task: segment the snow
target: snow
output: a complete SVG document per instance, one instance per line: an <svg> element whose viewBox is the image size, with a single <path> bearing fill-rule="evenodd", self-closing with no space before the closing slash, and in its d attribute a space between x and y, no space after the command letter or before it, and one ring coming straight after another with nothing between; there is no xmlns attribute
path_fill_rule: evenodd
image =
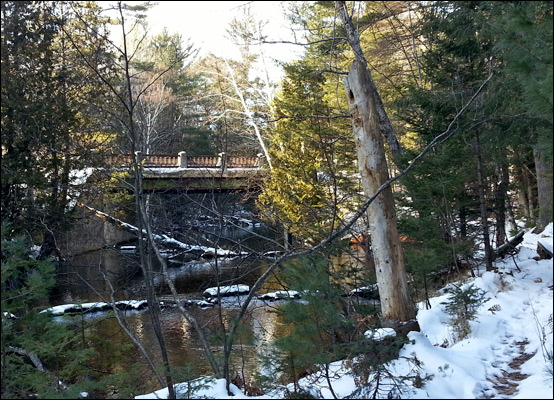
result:
<svg viewBox="0 0 554 400"><path fill-rule="evenodd" d="M468 278L455 284L463 288L472 285L486 291L489 298L477 311L476 319L470 322L471 331L466 338L456 341L452 329L449 315L445 313L443 304L450 294L446 291L430 299L432 309L426 310L424 303L418 304L419 310L417 318L422 331L408 333L409 343L404 345L399 354L399 358L388 363L386 368L396 377L412 374L417 370L421 377L430 377L418 388L409 383L399 388L395 395L401 398L426 399L430 398L453 399L498 398L531 399L552 399L552 374L545 371L548 367L552 368L552 363L546 360L546 352L552 354L553 337L551 321L553 310L553 260L537 260L536 245L539 240L543 243L552 243L553 227L552 223L541 233L536 235L527 230L518 255L494 262L498 272L488 271L475 278ZM208 387L196 393L195 397L226 399L237 398L256 398L275 399L284 397L285 388L277 389L262 396L247 397L236 386L231 385L233 396L227 394L224 380L213 380ZM346 398L358 388L346 362L338 361L329 365L332 388L339 398ZM307 376L298 382L304 389L323 398L333 398L325 377ZM502 393L499 389L500 380L511 372L520 372L521 381L511 380L518 390L513 394ZM152 393L135 397L141 399L154 398L167 398L167 388ZM523 354L527 354L520 367L511 363ZM382 388L391 382L389 378L381 376ZM413 356L419 361L419 368L415 367ZM385 399L389 393L383 392L379 394ZM380 330L379 337L388 332ZM181 392L184 385L176 389ZM292 384L287 388L292 391Z"/></svg>
<svg viewBox="0 0 554 400"><path fill-rule="evenodd" d="M365 298L374 299L378 299L379 297L378 288L377 284L373 284L371 285L358 288L351 290L348 294L348 296L357 296Z"/></svg>
<svg viewBox="0 0 554 400"><path fill-rule="evenodd" d="M33 244L30 249L30 252L29 257L33 259L37 259L39 257L42 246L36 245Z"/></svg>
<svg viewBox="0 0 554 400"><path fill-rule="evenodd" d="M10 319L17 319L17 316L11 313L7 312L3 312L2 314L5 318Z"/></svg>
<svg viewBox="0 0 554 400"><path fill-rule="evenodd" d="M53 315L62 315L69 311L73 312L90 311L95 311L100 310L111 309L111 304L104 302L88 302L90 303L74 304L67 304L51 307L41 311L40 313L45 313L49 312ZM147 304L147 300L126 300L124 301L119 301L115 302L116 307L117 306L136 309L143 307Z"/></svg>
<svg viewBox="0 0 554 400"><path fill-rule="evenodd" d="M368 330L363 334L369 339L371 339L376 341L380 341L388 337L395 337L396 333L394 329L390 328L379 328L377 329L372 330Z"/></svg>
<svg viewBox="0 0 554 400"><path fill-rule="evenodd" d="M165 244L170 244L175 247L177 247L189 252L195 251L202 252L202 256L208 255L213 256L227 257L248 256L249 252L236 252L229 250L218 248L209 247L197 245L190 245L176 240L164 234L161 235L157 234L152 234L153 238ZM132 231L136 232L140 231L137 227L122 221L105 213L88 206L83 206L87 209L97 214L116 221L122 226ZM146 235L147 231L142 228L142 233Z"/></svg>
<svg viewBox="0 0 554 400"><path fill-rule="evenodd" d="M234 396L230 397L228 395L225 386L225 379L218 379L200 378L192 382L195 383L193 384L207 386L207 388L201 388L194 392L194 398L203 398L224 399L231 398L235 399L248 398L233 384L230 385L230 389ZM134 399L168 399L168 391L166 387L152 393L138 396ZM186 393L186 384L181 383L181 384L174 385L177 393ZM188 396L183 398L189 398Z"/></svg>
<svg viewBox="0 0 554 400"><path fill-rule="evenodd" d="M258 296L258 299L263 300L269 300L271 301L283 299L297 299L301 297L300 293L298 291L292 290L283 290L281 291L266 293Z"/></svg>
<svg viewBox="0 0 554 400"><path fill-rule="evenodd" d="M244 294L250 292L250 287L247 285L232 285L228 286L223 286L219 287L219 296L228 296ZM203 293L203 297L218 297L218 287L211 287L206 289Z"/></svg>
<svg viewBox="0 0 554 400"><path fill-rule="evenodd" d="M84 169L78 170L71 170L69 174L69 177L71 185L82 185L86 183L87 179L91 176L94 171L93 167L89 167Z"/></svg>

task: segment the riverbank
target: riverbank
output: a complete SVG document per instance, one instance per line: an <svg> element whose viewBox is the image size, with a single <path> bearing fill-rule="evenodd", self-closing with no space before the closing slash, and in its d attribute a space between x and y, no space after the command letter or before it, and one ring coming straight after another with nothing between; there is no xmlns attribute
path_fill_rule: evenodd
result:
<svg viewBox="0 0 554 400"><path fill-rule="evenodd" d="M339 361L328 365L330 379L316 373L301 379L298 383L300 388L316 398L333 398L332 392L339 398L364 398L373 393L378 398L402 398L485 399L489 398L552 399L552 360L553 338L552 328L553 290L553 259L542 259L537 252L538 241L552 248L553 226L552 222L542 233L535 234L527 230L517 256L495 261L495 271L485 271L482 266L477 277L465 279L446 286L430 299L431 308L427 310L424 303L418 304L419 311L417 318L422 331L408 333L409 342L401 349L399 358L386 364L385 369L389 373L369 377L365 386L360 386L347 361ZM488 299L477 311L475 321L470 321L471 333L462 340L456 341L449 314L445 312L444 305L456 285L461 288L474 287L486 292ZM260 396L248 396L235 385L231 385L232 397L225 391L225 381L202 378L192 383L207 386L193 393L195 398L235 399L239 398L278 399L288 397L294 390L292 384L271 390ZM137 399L167 398L167 387L152 393L136 396ZM187 396L187 384L180 384L175 387L181 396ZM411 378L404 381L401 377Z"/></svg>

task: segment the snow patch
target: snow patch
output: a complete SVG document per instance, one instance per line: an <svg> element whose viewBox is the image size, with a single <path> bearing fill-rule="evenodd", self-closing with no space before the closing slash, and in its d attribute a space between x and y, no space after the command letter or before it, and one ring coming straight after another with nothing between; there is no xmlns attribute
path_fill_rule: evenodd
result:
<svg viewBox="0 0 554 400"><path fill-rule="evenodd" d="M380 328L376 329L371 329L364 332L364 336L369 339L376 341L381 341L388 337L395 337L396 333L394 329L392 328Z"/></svg>
<svg viewBox="0 0 554 400"><path fill-rule="evenodd" d="M223 297L226 296L231 296L245 294L250 291L250 287L247 285L242 285L238 284L236 285L213 287L207 288L203 293L203 297L217 297L219 292L219 295Z"/></svg>

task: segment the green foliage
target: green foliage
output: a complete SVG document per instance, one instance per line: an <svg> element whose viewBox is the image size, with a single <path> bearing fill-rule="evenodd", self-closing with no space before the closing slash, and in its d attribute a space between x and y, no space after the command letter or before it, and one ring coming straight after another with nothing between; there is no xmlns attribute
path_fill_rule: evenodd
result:
<svg viewBox="0 0 554 400"><path fill-rule="evenodd" d="M477 189L471 182L476 182L475 157L477 150L482 155L485 180L486 206L501 219L509 188L498 188L497 184L501 181L499 166L512 165L518 168L532 168L532 148L538 150L544 160L552 158L552 4L545 2L514 3L453 1L449 2L432 2L421 7L415 33L425 39L419 61L422 83L404 90L405 95L397 99L393 107L411 131L405 142L407 146L406 159L410 160L439 133L444 131L458 110L490 73L494 76L467 113L458 117L456 128L458 134L442 145L439 151L431 153L403 180L408 190L408 203L418 217L436 218L444 234L435 238L456 234L464 240L480 240L478 236L465 235L468 220L476 217ZM515 174L511 181L514 188L528 190L520 174ZM479 148L472 143L476 131L481 137Z"/></svg>
<svg viewBox="0 0 554 400"><path fill-rule="evenodd" d="M269 150L274 168L258 202L267 217L273 221L282 223L295 235L305 238L313 238L326 230L334 228L347 210L352 208L357 198L351 194L356 192L358 183L352 176L356 168L354 157L355 153L352 138L343 132L351 130L349 121L335 121L324 118L331 115L334 111L326 98L325 79L324 75L316 72L308 60L285 66L287 75L282 85L282 90L275 99L275 110L277 117L281 119L271 131L271 142Z"/></svg>
<svg viewBox="0 0 554 400"><path fill-rule="evenodd" d="M455 334L458 336L454 339L463 340L470 332L469 321L472 321L476 319L478 309L491 298L486 297L486 292L483 290L475 287L471 284L465 288L455 285L450 294L447 301L443 303L445 312L451 316Z"/></svg>
<svg viewBox="0 0 554 400"><path fill-rule="evenodd" d="M292 398L301 398L306 395L311 396L315 394L309 387L301 387L298 383L299 378L307 373L322 377L329 373L325 366L334 360L347 360L347 366L352 369L357 388L351 395L354 398L369 398L376 392L385 396L389 393L401 393L409 384L422 386L432 377L421 375L421 362L414 357L407 359L412 368L405 376L397 376L387 368L387 362L397 358L400 350L407 341L406 337L390 337L380 341L367 338L363 333L368 327L369 322L362 323L362 315L370 315L371 311L357 304L350 303L350 299L340 296L345 292L344 279L329 264L327 258L320 255L306 258L287 265L282 275L283 281L303 293L301 301L291 302L282 306L282 311L286 321L291 327L291 332L274 343L274 348L268 349L269 355L263 357L264 368L272 372L269 377L260 377L260 385L270 387L276 383L274 377L279 376L282 383L293 383L294 391L288 394ZM386 379L389 383L380 383Z"/></svg>
<svg viewBox="0 0 554 400"><path fill-rule="evenodd" d="M176 382L183 382L178 387L179 398L191 399L192 398L208 398L206 397L199 397L196 393L200 390L208 388L214 383L214 379L210 377L202 377L198 378L199 375L194 364L185 364L187 365L172 368L172 375Z"/></svg>
<svg viewBox="0 0 554 400"><path fill-rule="evenodd" d="M402 394L412 387L422 388L428 380L433 379L433 375L422 374L422 363L413 352L409 357L402 357L410 367L409 371L404 375L398 376L398 373L389 369L386 361L398 358L398 353L400 349L405 343L407 339L395 338L394 339L378 343L367 340L364 345L367 351L354 359L349 361L348 365L352 367L355 377L356 389L347 397L364 399L371 398L401 398Z"/></svg>
<svg viewBox="0 0 554 400"><path fill-rule="evenodd" d="M497 38L494 48L506 62L504 68L513 79L511 84L516 83L522 92L524 101L520 103L529 113L552 123L553 113L553 73L552 69L553 59L553 44L551 39L553 32L553 7L552 2L534 1L519 3L492 4L494 11L500 15L492 23L492 29Z"/></svg>
<svg viewBox="0 0 554 400"><path fill-rule="evenodd" d="M551 37L551 4L531 2L522 7L515 3L481 2L432 2L421 7L415 33L424 39L425 46L418 57L422 81L404 87L403 95L391 104L410 131L403 139L405 163L411 160L440 133L444 131L462 106L491 72L494 76L466 113L458 117L455 128L457 134L428 155L402 181L406 191L397 194L403 210L399 215L401 232L419 243L408 249L407 260L413 271L419 269L420 258L417 252L429 255L433 266L423 267L431 271L468 257L474 245L483 240L483 228L478 231L470 223L480 218L479 205L482 200L490 218L495 217L499 226L504 226L505 204L513 201L508 194L511 188L522 190L526 185L519 173L514 175L509 185L502 185L502 168L532 168L532 147L539 149L541 153L551 157L551 101L546 99L540 109L527 104L525 92L535 81L545 91L552 91L545 68L551 70L551 41L544 37ZM482 155L484 199L480 199L477 183L476 154ZM529 49L520 57L517 48L524 42ZM543 109L540 121L535 111ZM475 144L476 132L480 138L480 145ZM522 23L528 36L518 28ZM534 41L535 34L542 36ZM544 106L550 110L544 113Z"/></svg>
<svg viewBox="0 0 554 400"><path fill-rule="evenodd" d="M49 315L38 312L38 306L46 304L48 293L54 284L54 267L49 260L35 260L29 256L29 247L21 237L9 238L11 230L7 223L3 222L2 227L2 379L2 398L23 398L33 395L49 398L72 397L77 389L65 390L64 385L80 387L89 385L88 378L91 371L85 366L92 350L81 347L80 336L65 324L53 321Z"/></svg>
<svg viewBox="0 0 554 400"><path fill-rule="evenodd" d="M70 171L81 167L92 158L91 148L100 145L95 139L98 131L104 128L101 112L90 112L92 104L99 104L103 107L109 107L105 87L95 84L91 71L82 63L81 54L90 55L93 51L96 62L103 62L108 69L110 62L103 51L101 35L96 38L98 47L94 48L90 40L82 39L83 30L93 27L101 33L102 25L95 15L95 4L76 4L71 7L61 3L2 1L2 80L2 219L8 218L14 223L13 229L30 233L35 241L43 244L41 257L47 257L56 246L55 236L67 228L68 220L66 214L70 184ZM78 10L81 16L78 22L70 10Z"/></svg>
<svg viewBox="0 0 554 400"><path fill-rule="evenodd" d="M282 375L284 379L296 382L304 371L319 364L325 364L335 360L343 358L346 354L344 344L347 340L347 335L353 326L353 319L343 315L341 292L338 286L330 281L328 261L324 258L320 257L311 257L294 263L288 266L282 278L293 290L297 290L303 293L301 302L290 302L280 307L286 322L292 325L292 330L288 335L276 340L275 345L281 360L278 370Z"/></svg>

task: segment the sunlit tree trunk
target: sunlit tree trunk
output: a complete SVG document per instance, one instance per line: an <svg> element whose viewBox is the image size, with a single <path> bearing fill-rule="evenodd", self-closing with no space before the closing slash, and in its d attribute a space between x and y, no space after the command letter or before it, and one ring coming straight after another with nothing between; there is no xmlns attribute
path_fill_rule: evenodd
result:
<svg viewBox="0 0 554 400"><path fill-rule="evenodd" d="M336 8L341 17L351 46L356 56L345 82L346 93L351 116L362 184L366 196L372 196L389 177L383 141L386 137L393 154L398 153L400 149L383 105L373 81L360 45L359 36L355 31L351 18L348 14L345 2L337 1ZM416 309L409 296L403 255L398 231L394 201L391 187L389 185L368 208L369 229L381 304L382 322L408 321L415 319Z"/></svg>
<svg viewBox="0 0 554 400"><path fill-rule="evenodd" d="M402 250L398 232L395 208L392 191L389 185L368 208L369 227L376 274L381 303L382 316L384 320L407 321L415 318L415 308L408 294L408 289ZM358 165L361 176L362 186L366 195L370 196L375 193L383 183L389 179L384 147L379 125L379 120L375 96L375 87L369 82L369 71L360 61L355 60L345 81L347 96L352 120L358 159Z"/></svg>

